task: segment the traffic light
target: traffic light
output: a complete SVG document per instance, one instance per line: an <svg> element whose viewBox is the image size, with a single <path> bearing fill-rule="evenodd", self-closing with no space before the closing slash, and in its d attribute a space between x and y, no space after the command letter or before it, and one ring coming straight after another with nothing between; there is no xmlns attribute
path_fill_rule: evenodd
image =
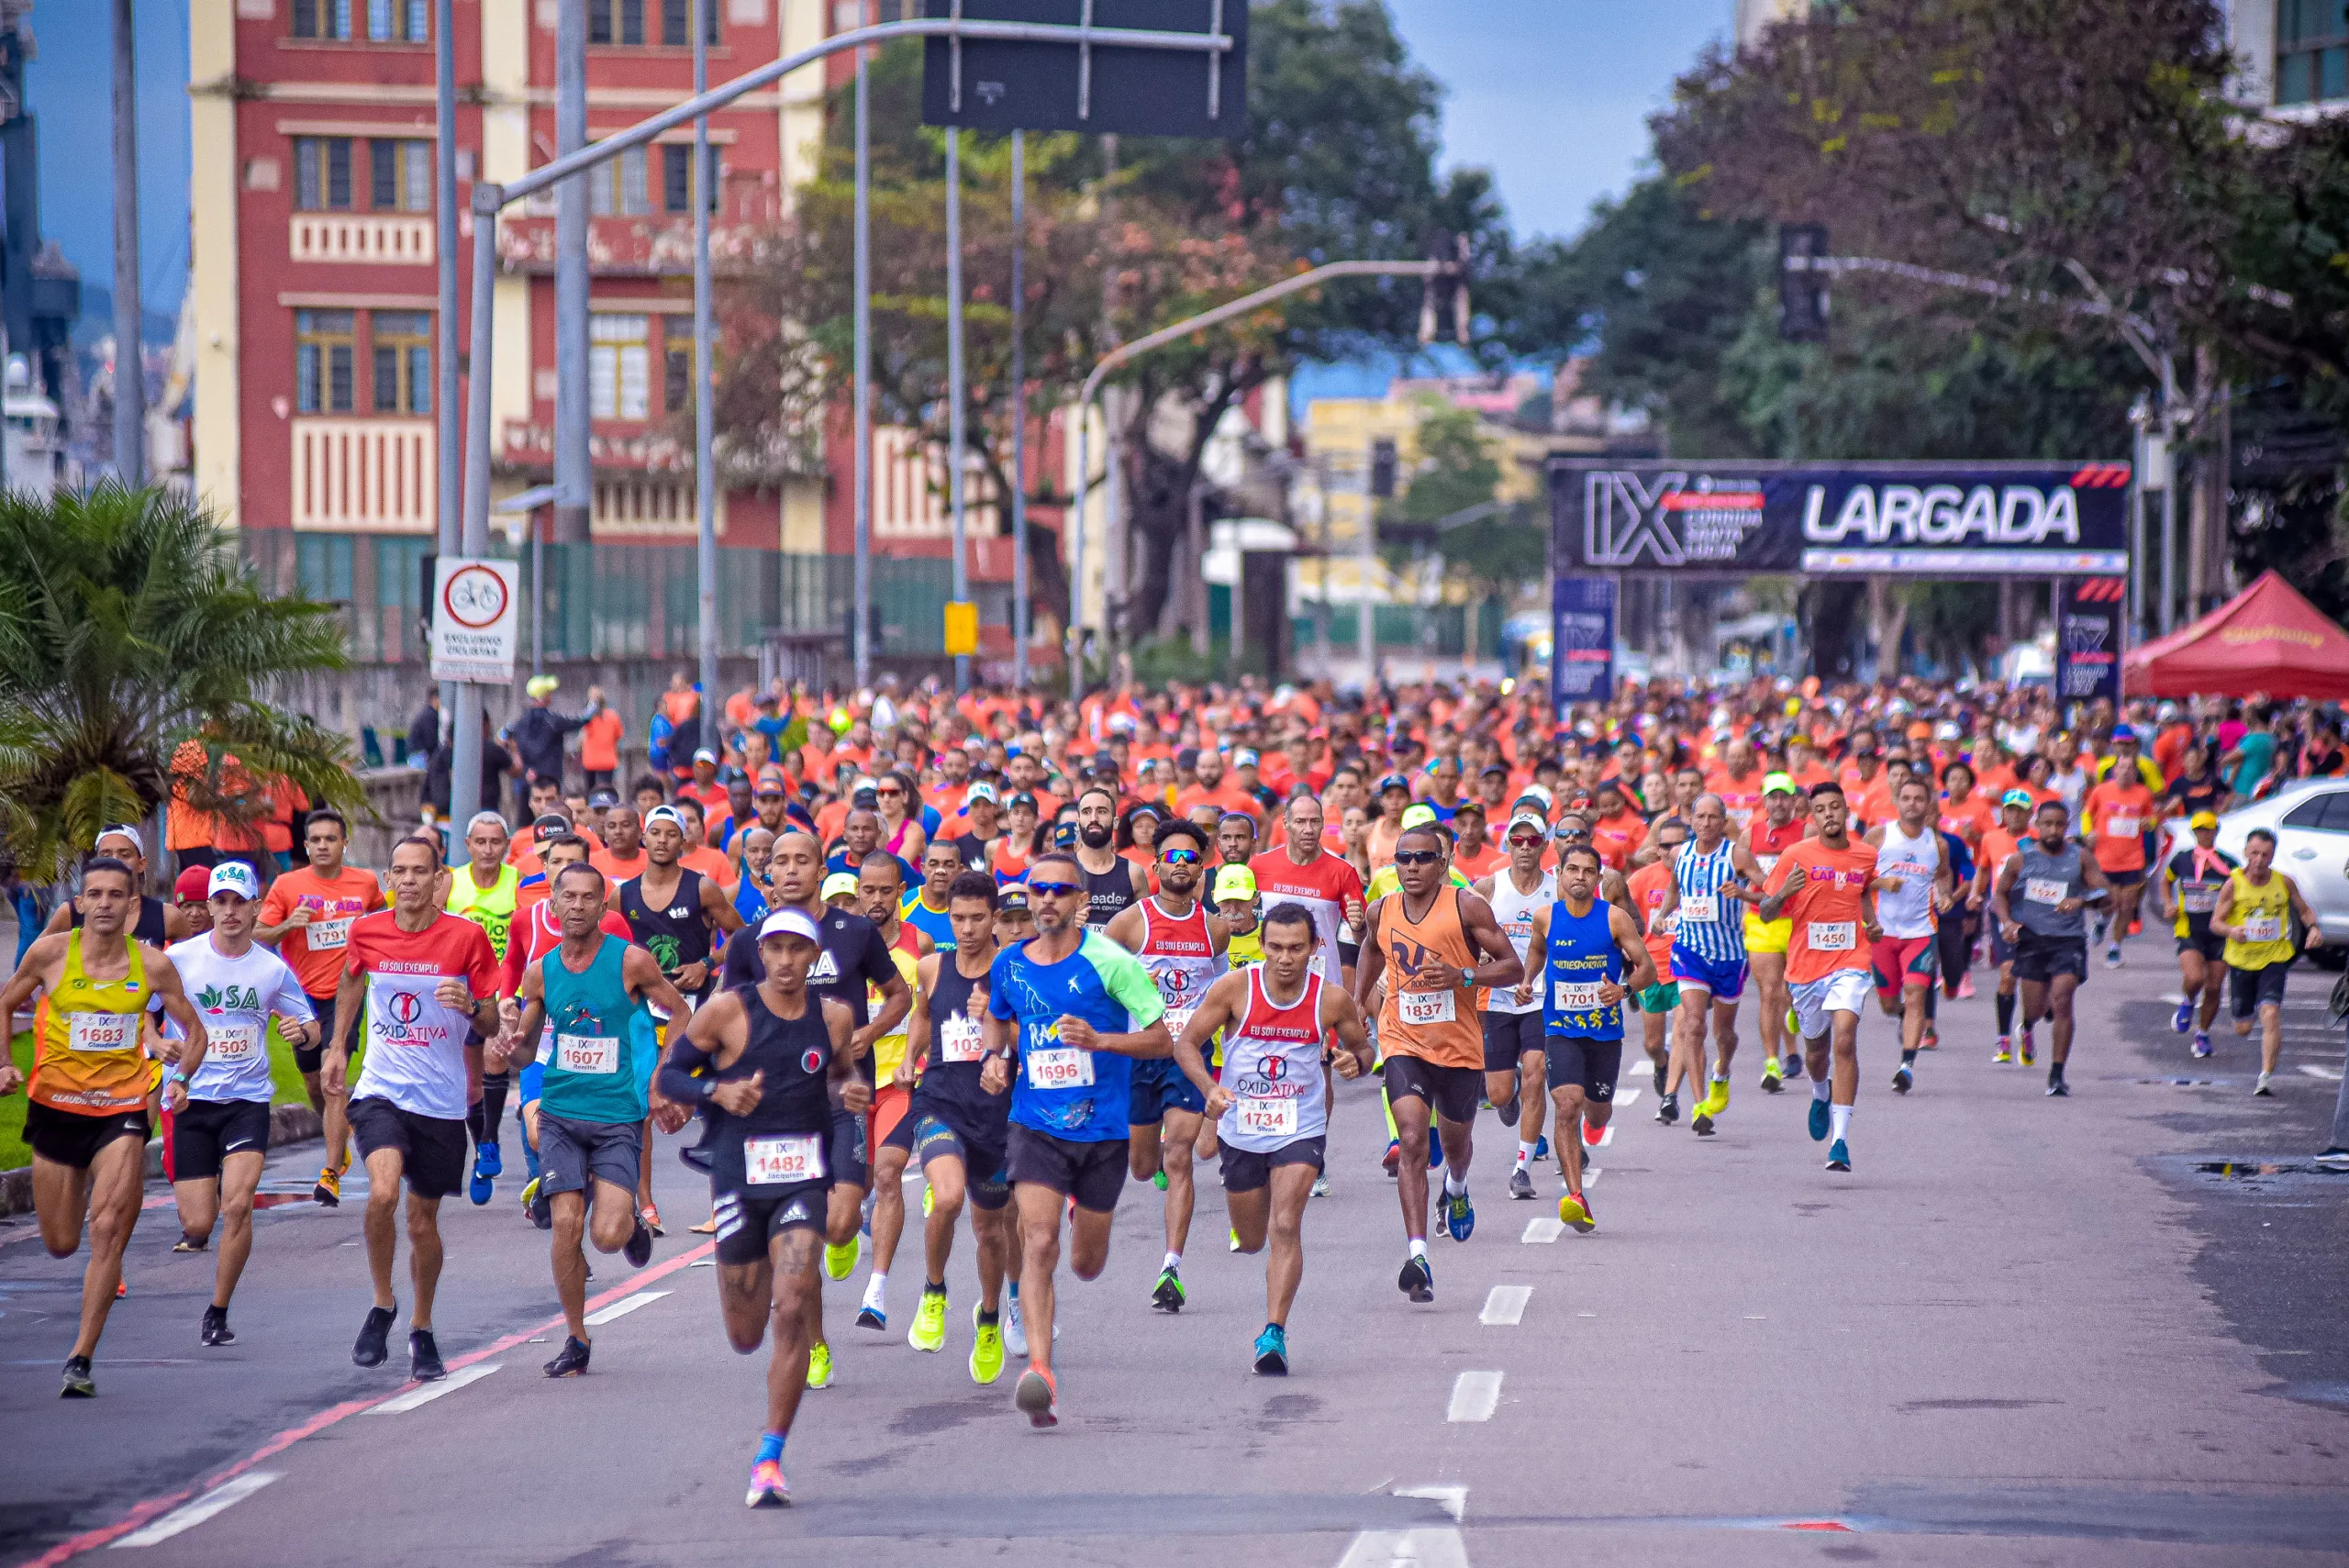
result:
<svg viewBox="0 0 2349 1568"><path fill-rule="evenodd" d="M1397 452L1396 441L1384 438L1374 440L1371 452L1370 494L1375 499L1392 499L1397 492Z"/></svg>
<svg viewBox="0 0 2349 1568"><path fill-rule="evenodd" d="M1779 330L1782 339L1790 342L1822 342L1828 338L1831 272L1813 262L1825 261L1830 254L1828 230L1822 224L1790 224L1780 226L1778 285L1781 311Z"/></svg>
<svg viewBox="0 0 2349 1568"><path fill-rule="evenodd" d="M1424 281L1419 335L1422 345L1433 344L1441 305L1448 299L1453 312L1456 342L1464 347L1470 343L1472 313L1468 285L1468 267L1472 247L1468 237L1439 230L1430 240L1426 257L1441 268Z"/></svg>

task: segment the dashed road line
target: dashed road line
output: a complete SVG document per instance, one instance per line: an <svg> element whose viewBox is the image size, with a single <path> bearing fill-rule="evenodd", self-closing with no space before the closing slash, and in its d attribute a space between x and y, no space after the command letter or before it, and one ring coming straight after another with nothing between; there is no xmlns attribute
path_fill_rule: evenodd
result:
<svg viewBox="0 0 2349 1568"><path fill-rule="evenodd" d="M2307 1075L2329 1082L2338 1083L2343 1081L2343 1069L2310 1063L2300 1063L2298 1070Z"/></svg>
<svg viewBox="0 0 2349 1568"><path fill-rule="evenodd" d="M599 1326L607 1323L664 1297L672 1293L666 1291L656 1290L640 1292L624 1298L584 1318L584 1322L590 1326Z"/></svg>
<svg viewBox="0 0 2349 1568"><path fill-rule="evenodd" d="M1521 1237L1522 1244L1541 1244L1554 1243L1564 1232L1564 1223L1556 1218L1537 1218L1529 1222Z"/></svg>
<svg viewBox="0 0 2349 1568"><path fill-rule="evenodd" d="M282 1472L249 1471L222 1484L195 1500L111 1542L114 1548L141 1548L155 1546L208 1519L280 1478Z"/></svg>
<svg viewBox="0 0 2349 1568"><path fill-rule="evenodd" d="M1531 1287L1525 1285L1496 1285L1491 1288L1478 1319L1484 1326L1519 1326L1531 1294Z"/></svg>
<svg viewBox="0 0 2349 1568"><path fill-rule="evenodd" d="M1619 1109L1627 1109L1638 1103L1642 1092L1637 1085L1620 1089L1610 1103Z"/></svg>
<svg viewBox="0 0 2349 1568"><path fill-rule="evenodd" d="M1473 1423L1488 1420L1497 1409L1504 1375L1499 1371L1464 1371L1457 1375L1449 1401L1446 1418L1450 1423Z"/></svg>
<svg viewBox="0 0 2349 1568"><path fill-rule="evenodd" d="M1464 1540L1457 1528L1437 1528L1405 1530L1364 1530L1356 1535L1341 1559L1337 1568L1469 1568Z"/></svg>
<svg viewBox="0 0 2349 1568"><path fill-rule="evenodd" d="M405 1413L495 1373L501 1363L484 1363L464 1367L438 1381L423 1385L368 1408L363 1414L371 1416L384 1416Z"/></svg>

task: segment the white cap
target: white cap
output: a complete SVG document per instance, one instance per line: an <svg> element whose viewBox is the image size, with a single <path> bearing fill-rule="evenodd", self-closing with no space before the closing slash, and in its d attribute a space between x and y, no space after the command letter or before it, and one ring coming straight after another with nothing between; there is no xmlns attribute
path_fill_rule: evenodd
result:
<svg viewBox="0 0 2349 1568"><path fill-rule="evenodd" d="M225 891L232 893L248 901L259 900L261 893L255 874L250 866L239 860L217 863L210 871L206 896L216 895Z"/></svg>
<svg viewBox="0 0 2349 1568"><path fill-rule="evenodd" d="M763 941L770 936L790 935L820 946L820 934L814 921L802 911L796 909L784 909L769 914L759 928L759 940Z"/></svg>
<svg viewBox="0 0 2349 1568"><path fill-rule="evenodd" d="M1547 836L1550 827L1543 818L1532 813L1528 812L1516 815L1508 823L1504 837L1520 826L1531 827L1538 833Z"/></svg>
<svg viewBox="0 0 2349 1568"><path fill-rule="evenodd" d="M96 837L98 840L107 837L121 837L128 839L135 853L144 856L143 840L137 827L127 825L115 825L105 828Z"/></svg>
<svg viewBox="0 0 2349 1568"><path fill-rule="evenodd" d="M1536 800L1545 811L1553 804L1552 794L1548 789L1538 784L1533 784L1521 791L1518 798L1519 803L1530 799Z"/></svg>

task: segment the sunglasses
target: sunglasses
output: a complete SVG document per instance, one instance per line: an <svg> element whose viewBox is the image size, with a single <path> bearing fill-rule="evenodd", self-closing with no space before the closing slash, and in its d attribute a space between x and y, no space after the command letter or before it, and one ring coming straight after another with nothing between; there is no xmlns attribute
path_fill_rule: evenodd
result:
<svg viewBox="0 0 2349 1568"><path fill-rule="evenodd" d="M1436 863L1445 859L1442 852L1430 851L1398 851L1394 856L1394 862L1398 865L1423 865Z"/></svg>
<svg viewBox="0 0 2349 1568"><path fill-rule="evenodd" d="M1032 880L1027 884L1031 900L1038 897L1054 898L1073 895L1082 891L1080 884L1062 882L1041 882Z"/></svg>
<svg viewBox="0 0 2349 1568"><path fill-rule="evenodd" d="M1539 848L1544 841L1540 836L1512 835L1506 840L1511 847Z"/></svg>
<svg viewBox="0 0 2349 1568"><path fill-rule="evenodd" d="M1164 851L1160 857L1162 862L1170 865L1188 865L1199 863L1202 857L1197 850L1187 849L1174 849Z"/></svg>
<svg viewBox="0 0 2349 1568"><path fill-rule="evenodd" d="M885 797L902 795L904 792L901 788L891 787L876 789L876 795Z"/></svg>
<svg viewBox="0 0 2349 1568"><path fill-rule="evenodd" d="M1554 835L1561 840L1566 840L1588 839L1593 836L1589 829L1562 829Z"/></svg>

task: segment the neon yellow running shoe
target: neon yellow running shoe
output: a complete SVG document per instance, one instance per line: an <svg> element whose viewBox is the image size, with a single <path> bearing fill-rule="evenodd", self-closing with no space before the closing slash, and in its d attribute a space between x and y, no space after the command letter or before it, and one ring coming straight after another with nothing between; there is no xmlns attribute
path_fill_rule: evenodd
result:
<svg viewBox="0 0 2349 1568"><path fill-rule="evenodd" d="M832 1375L832 1356L828 1343L818 1342L812 1346L809 1352L807 1377L807 1387L810 1390L821 1390L830 1386Z"/></svg>
<svg viewBox="0 0 2349 1568"><path fill-rule="evenodd" d="M982 1385L992 1385L1001 1376L1005 1362L1005 1350L1000 1322L988 1324L979 1321L979 1307L974 1303L973 1318L976 1338L969 1360L969 1372L974 1382Z"/></svg>
<svg viewBox="0 0 2349 1568"><path fill-rule="evenodd" d="M944 1324L948 1298L943 1291L925 1288L907 1338L908 1344L917 1351L937 1352L942 1349L945 1334Z"/></svg>
<svg viewBox="0 0 2349 1568"><path fill-rule="evenodd" d="M1709 1092L1701 1107L1707 1114L1717 1118L1728 1109L1731 1099L1731 1081L1724 1077L1715 1077L1710 1080Z"/></svg>
<svg viewBox="0 0 2349 1568"><path fill-rule="evenodd" d="M1587 1234L1596 1229L1596 1223L1586 1200L1582 1195L1568 1193L1562 1195L1559 1201L1559 1215L1561 1221L1581 1234Z"/></svg>
<svg viewBox="0 0 2349 1568"><path fill-rule="evenodd" d="M859 1239L852 1237L849 1241L836 1245L828 1243L824 1251L824 1269L828 1277L834 1281L844 1281L852 1275L859 1260L861 1250Z"/></svg>
<svg viewBox="0 0 2349 1568"><path fill-rule="evenodd" d="M923 1191L922 1214L925 1218L931 1217L934 1207L934 1190L926 1184Z"/></svg>

